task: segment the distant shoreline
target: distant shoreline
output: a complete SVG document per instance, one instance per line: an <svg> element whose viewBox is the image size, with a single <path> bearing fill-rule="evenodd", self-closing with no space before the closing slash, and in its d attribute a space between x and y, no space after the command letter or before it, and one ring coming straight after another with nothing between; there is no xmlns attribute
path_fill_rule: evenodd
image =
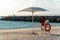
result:
<svg viewBox="0 0 60 40"><path fill-rule="evenodd" d="M32 16L6 16L1 18L0 19L0 20L11 21L21 21L32 22ZM56 23L60 23L60 16L44 16L46 19L47 19L51 22ZM43 16L39 16L34 16L34 22L41 22L41 20Z"/></svg>
<svg viewBox="0 0 60 40"><path fill-rule="evenodd" d="M9 20L0 20L1 21L11 21ZM52 23L60 23L60 22L49 22ZM30 21L22 21L23 22L32 22ZM20 22L20 21L16 21L16 22ZM40 23L42 22L37 22ZM12 20L12 22L13 22L13 21Z"/></svg>

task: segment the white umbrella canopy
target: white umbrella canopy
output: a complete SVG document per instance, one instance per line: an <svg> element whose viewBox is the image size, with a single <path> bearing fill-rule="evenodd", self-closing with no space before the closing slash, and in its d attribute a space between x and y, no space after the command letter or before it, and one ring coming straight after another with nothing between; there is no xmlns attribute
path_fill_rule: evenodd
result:
<svg viewBox="0 0 60 40"><path fill-rule="evenodd" d="M37 7L28 7L30 8L26 8L22 10L17 11L20 12L31 12L32 14L32 33L34 33L34 14L33 16L34 12L45 11L49 11L43 8Z"/></svg>
<svg viewBox="0 0 60 40"><path fill-rule="evenodd" d="M17 11L19 12L23 12L21 11L26 12L35 12L42 11L46 11L48 10L38 7L28 7L30 8L26 8L22 10Z"/></svg>

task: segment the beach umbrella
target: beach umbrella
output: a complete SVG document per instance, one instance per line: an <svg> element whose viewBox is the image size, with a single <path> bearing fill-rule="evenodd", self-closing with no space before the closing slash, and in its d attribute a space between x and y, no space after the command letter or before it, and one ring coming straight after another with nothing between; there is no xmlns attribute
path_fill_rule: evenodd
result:
<svg viewBox="0 0 60 40"><path fill-rule="evenodd" d="M34 33L34 15L33 15L35 12L42 11L49 11L43 8L37 7L28 7L30 8L26 8L22 10L17 11L20 12L31 12L32 13L32 33Z"/></svg>

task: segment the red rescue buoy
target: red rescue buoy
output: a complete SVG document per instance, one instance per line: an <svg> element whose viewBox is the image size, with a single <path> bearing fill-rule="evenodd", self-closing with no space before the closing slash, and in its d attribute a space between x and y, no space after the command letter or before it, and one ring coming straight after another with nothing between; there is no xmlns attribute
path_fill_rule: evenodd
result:
<svg viewBox="0 0 60 40"><path fill-rule="evenodd" d="M48 22L46 25L45 23L45 31L46 31L50 32L51 28L51 26Z"/></svg>

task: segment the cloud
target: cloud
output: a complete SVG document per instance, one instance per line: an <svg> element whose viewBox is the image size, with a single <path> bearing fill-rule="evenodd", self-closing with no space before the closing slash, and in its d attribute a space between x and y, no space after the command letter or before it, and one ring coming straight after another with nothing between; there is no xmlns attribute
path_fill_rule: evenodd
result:
<svg viewBox="0 0 60 40"><path fill-rule="evenodd" d="M28 7L35 6L36 6L48 9L49 11L50 9L50 13L54 14L58 13L59 15L60 11L60 0L0 0L0 14L3 15L8 15L14 13L15 15L17 11Z"/></svg>
<svg viewBox="0 0 60 40"><path fill-rule="evenodd" d="M60 15L60 0L35 0L35 5L33 6L37 6L45 8L51 11L50 12L49 14L55 15ZM56 14L56 13L57 13L58 14Z"/></svg>
<svg viewBox="0 0 60 40"><path fill-rule="evenodd" d="M17 11L22 9L28 7L32 6L33 1L31 0L0 0L0 13L1 15L5 15L12 14L14 11L14 13L17 12Z"/></svg>

